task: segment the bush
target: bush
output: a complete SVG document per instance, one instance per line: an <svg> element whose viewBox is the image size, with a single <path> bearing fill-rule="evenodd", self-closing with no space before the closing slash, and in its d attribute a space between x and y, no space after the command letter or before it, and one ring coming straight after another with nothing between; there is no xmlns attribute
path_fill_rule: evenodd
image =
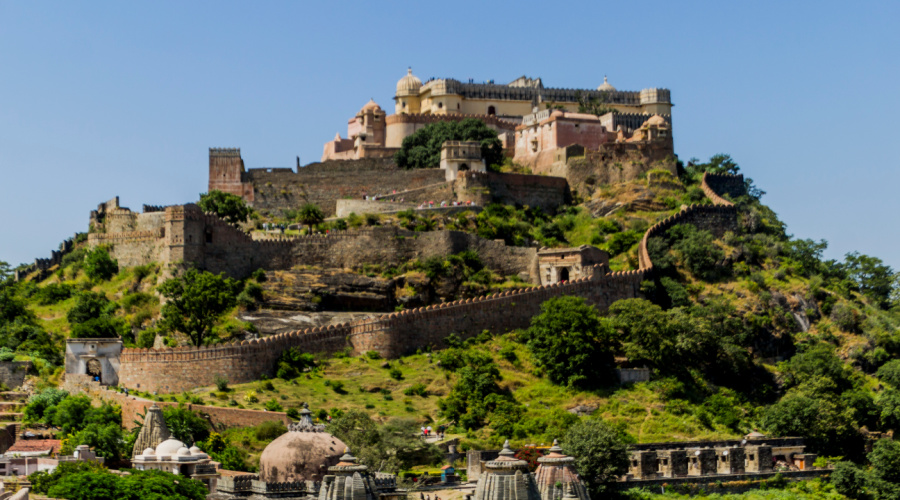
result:
<svg viewBox="0 0 900 500"><path fill-rule="evenodd" d="M333 380L335 381L330 381L330 386L332 390L336 393L341 394L346 394L345 385L343 381L337 380Z"/></svg>
<svg viewBox="0 0 900 500"><path fill-rule="evenodd" d="M287 432L287 429L283 422L279 421L267 421L257 425L254 429L254 435L258 441L269 441L278 437Z"/></svg>
<svg viewBox="0 0 900 500"><path fill-rule="evenodd" d="M890 384L895 388L900 389L900 360L895 359L887 362L877 370L876 376L883 382Z"/></svg>
<svg viewBox="0 0 900 500"><path fill-rule="evenodd" d="M200 195L199 207L205 212L212 212L228 222L235 223L246 222L252 211L240 196L215 190Z"/></svg>
<svg viewBox="0 0 900 500"><path fill-rule="evenodd" d="M376 351L372 350L373 351L368 351L364 354L369 359L374 360L381 359L381 355Z"/></svg>
<svg viewBox="0 0 900 500"><path fill-rule="evenodd" d="M274 399L271 399L265 403L264 407L267 411L278 412L283 411L283 406Z"/></svg>
<svg viewBox="0 0 900 500"><path fill-rule="evenodd" d="M86 275L93 280L108 280L118 272L118 264L116 260L112 259L106 249L102 247L97 247L86 254L84 264L84 270Z"/></svg>
<svg viewBox="0 0 900 500"><path fill-rule="evenodd" d="M51 283L45 286L40 287L34 296L40 305L52 305L72 297L75 293L75 289L70 285L63 283Z"/></svg>
<svg viewBox="0 0 900 500"><path fill-rule="evenodd" d="M404 395L409 396L414 396L414 395L422 397L427 397L428 393L427 389L425 385L421 383L418 383L404 390Z"/></svg>
<svg viewBox="0 0 900 500"><path fill-rule="evenodd" d="M214 383L217 389L222 392L225 392L229 390L228 383L229 383L228 379L220 374L216 374L214 377Z"/></svg>
<svg viewBox="0 0 900 500"><path fill-rule="evenodd" d="M316 366L315 357L310 353L302 352L298 347L293 347L283 351L277 364L276 377L286 380L296 378L300 373Z"/></svg>
<svg viewBox="0 0 900 500"><path fill-rule="evenodd" d="M403 375L401 370L395 367L389 370L389 375L392 379L397 380L401 380L403 379Z"/></svg>
<svg viewBox="0 0 900 500"><path fill-rule="evenodd" d="M607 246L610 256L613 257L629 250L633 246L640 241L643 236L641 232L632 230L616 233L609 238Z"/></svg>

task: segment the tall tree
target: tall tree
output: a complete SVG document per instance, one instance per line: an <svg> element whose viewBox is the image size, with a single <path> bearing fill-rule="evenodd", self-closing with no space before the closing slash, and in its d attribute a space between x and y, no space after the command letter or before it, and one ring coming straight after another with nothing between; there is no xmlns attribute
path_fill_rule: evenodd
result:
<svg viewBox="0 0 900 500"><path fill-rule="evenodd" d="M625 441L618 431L601 419L590 419L581 421L569 428L562 445L565 452L569 455L575 457L575 467L585 482L594 498L603 498L607 483L614 481L628 469L628 458Z"/></svg>
<svg viewBox="0 0 900 500"><path fill-rule="evenodd" d="M309 229L308 234L312 234L313 226L320 223L325 219L324 214L320 208L315 204L311 203L307 203L300 207L298 214L298 218L300 222L308 226Z"/></svg>
<svg viewBox="0 0 900 500"><path fill-rule="evenodd" d="M225 312L236 305L236 296L239 286L238 282L221 274L217 275L204 271L189 269L180 276L166 280L158 289L167 300L162 309L162 326L188 335L194 346L200 346L207 342L212 333L212 327Z"/></svg>
<svg viewBox="0 0 900 500"><path fill-rule="evenodd" d="M220 218L232 223L246 222L252 210L244 201L241 197L225 192L214 190L208 193L200 195L200 200L198 204L203 211L216 213Z"/></svg>

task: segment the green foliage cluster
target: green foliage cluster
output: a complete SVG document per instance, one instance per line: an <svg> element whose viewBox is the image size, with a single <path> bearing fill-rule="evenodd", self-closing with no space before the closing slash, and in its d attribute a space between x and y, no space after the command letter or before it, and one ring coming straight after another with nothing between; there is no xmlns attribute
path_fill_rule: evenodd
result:
<svg viewBox="0 0 900 500"><path fill-rule="evenodd" d="M211 427L209 421L193 411L188 409L180 403L178 406L165 406L162 411L165 422L171 433L172 437L187 444L189 446L206 440L210 437Z"/></svg>
<svg viewBox="0 0 900 500"><path fill-rule="evenodd" d="M40 471L29 476L33 491L54 498L73 500L106 500L110 499L131 500L204 500L208 492L205 485L200 481L158 470L128 470L128 475L114 474L102 466L87 462L63 462L52 472Z"/></svg>
<svg viewBox="0 0 900 500"><path fill-rule="evenodd" d="M115 313L119 306L116 302L111 301L102 293L86 291L77 293L75 304L68 312L66 317L71 326L71 338L115 338L126 335L130 332L128 326L122 318L116 317Z"/></svg>
<svg viewBox="0 0 900 500"><path fill-rule="evenodd" d="M159 286L159 291L167 300L162 309L162 319L160 323L164 328L183 333L189 337L193 345L200 346L214 341L212 329L224 313L236 305L238 295L241 291L241 283L222 274L217 275L191 268L178 276L167 280Z"/></svg>
<svg viewBox="0 0 900 500"><path fill-rule="evenodd" d="M84 260L84 264L83 268L85 273L91 280L98 281L103 281L108 280L118 272L118 262L111 258L106 248L101 246L87 252Z"/></svg>
<svg viewBox="0 0 900 500"><path fill-rule="evenodd" d="M312 369L316 367L316 362L314 356L310 353L302 352L298 347L292 347L283 351L279 358L277 365L276 376L282 379L289 380L295 378L308 369Z"/></svg>
<svg viewBox="0 0 900 500"><path fill-rule="evenodd" d="M383 424L379 424L363 411L350 410L332 419L326 430L348 445L360 462L374 469L395 473L415 466L440 464L445 455L434 445L418 438L415 431L419 427L414 419L397 418L389 419Z"/></svg>
<svg viewBox="0 0 900 500"><path fill-rule="evenodd" d="M570 427L567 432L563 441L562 446L567 455L576 457L575 465L591 494L596 498L602 498L607 491L606 484L614 481L628 470L628 455L626 449L626 444L630 439L602 420L594 418L581 421Z"/></svg>
<svg viewBox="0 0 900 500"><path fill-rule="evenodd" d="M71 452L76 445L87 444L100 455L112 460L118 460L126 453L124 437L121 427L122 423L121 409L117 406L104 403L100 406L94 407L89 397L82 395L74 396L55 388L48 388L31 396L23 412L24 422L31 424L40 423L56 428L58 438L67 438L68 448L63 448L62 453Z"/></svg>
<svg viewBox="0 0 900 500"><path fill-rule="evenodd" d="M205 212L210 212L214 213L223 219L231 223L237 223L246 222L252 212L252 208L249 207L240 196L215 190L208 193L200 194L200 199L197 205Z"/></svg>
<svg viewBox="0 0 900 500"><path fill-rule="evenodd" d="M495 131L487 126L482 120L469 118L458 122L438 122L427 125L404 139L400 149L395 155L395 160L398 166L405 169L422 168L437 168L440 163L441 147L445 141L478 141L481 145L482 155L489 168L495 168L503 163L503 154L502 145Z"/></svg>
<svg viewBox="0 0 900 500"><path fill-rule="evenodd" d="M31 286L21 283L8 283L0 287L0 347L6 348L11 352L25 353L44 360L52 366L62 362L62 350L58 340L54 338L42 327L34 314L28 309L26 300L22 296L28 296L39 289L29 282Z"/></svg>

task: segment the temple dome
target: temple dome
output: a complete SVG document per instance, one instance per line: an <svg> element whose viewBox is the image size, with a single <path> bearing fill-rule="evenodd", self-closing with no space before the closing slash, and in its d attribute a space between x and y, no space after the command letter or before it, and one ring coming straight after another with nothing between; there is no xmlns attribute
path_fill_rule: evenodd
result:
<svg viewBox="0 0 900 500"><path fill-rule="evenodd" d="M411 68L408 68L408 72L407 75L400 79L397 84L396 89L398 94L410 92L410 93L417 94L423 82L417 77L412 74Z"/></svg>
<svg viewBox="0 0 900 500"><path fill-rule="evenodd" d="M615 92L616 88L610 84L609 84L606 76L604 76L604 82L596 89L599 91Z"/></svg>
<svg viewBox="0 0 900 500"><path fill-rule="evenodd" d="M182 448L186 448L185 443L173 438L171 438L164 441L157 446L155 451L155 455L160 456L168 456L175 455Z"/></svg>
<svg viewBox="0 0 900 500"><path fill-rule="evenodd" d="M326 432L304 431L289 431L273 441L265 448L260 457L260 467L259 472L260 480L266 482L285 482L315 480L320 481L328 472L329 467L337 465L347 446L343 442Z"/></svg>

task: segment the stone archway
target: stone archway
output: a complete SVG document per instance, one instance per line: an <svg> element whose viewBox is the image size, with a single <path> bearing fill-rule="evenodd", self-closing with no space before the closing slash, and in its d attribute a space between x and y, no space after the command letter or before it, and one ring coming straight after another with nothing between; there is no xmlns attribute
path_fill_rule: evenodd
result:
<svg viewBox="0 0 900 500"><path fill-rule="evenodd" d="M459 167L458 171L467 171L469 170L469 166L465 163L462 163Z"/></svg>
<svg viewBox="0 0 900 500"><path fill-rule="evenodd" d="M495 106L491 105L492 106L488 106L487 110L487 114L490 116L492 116L496 115L496 110Z"/></svg>
<svg viewBox="0 0 900 500"><path fill-rule="evenodd" d="M569 281L569 269L567 268L561 268L559 271L558 278L559 276L559 282L565 282Z"/></svg>
<svg viewBox="0 0 900 500"><path fill-rule="evenodd" d="M102 382L102 365L99 359L95 358L92 358L87 361L86 366L86 374L90 375L92 378Z"/></svg>

